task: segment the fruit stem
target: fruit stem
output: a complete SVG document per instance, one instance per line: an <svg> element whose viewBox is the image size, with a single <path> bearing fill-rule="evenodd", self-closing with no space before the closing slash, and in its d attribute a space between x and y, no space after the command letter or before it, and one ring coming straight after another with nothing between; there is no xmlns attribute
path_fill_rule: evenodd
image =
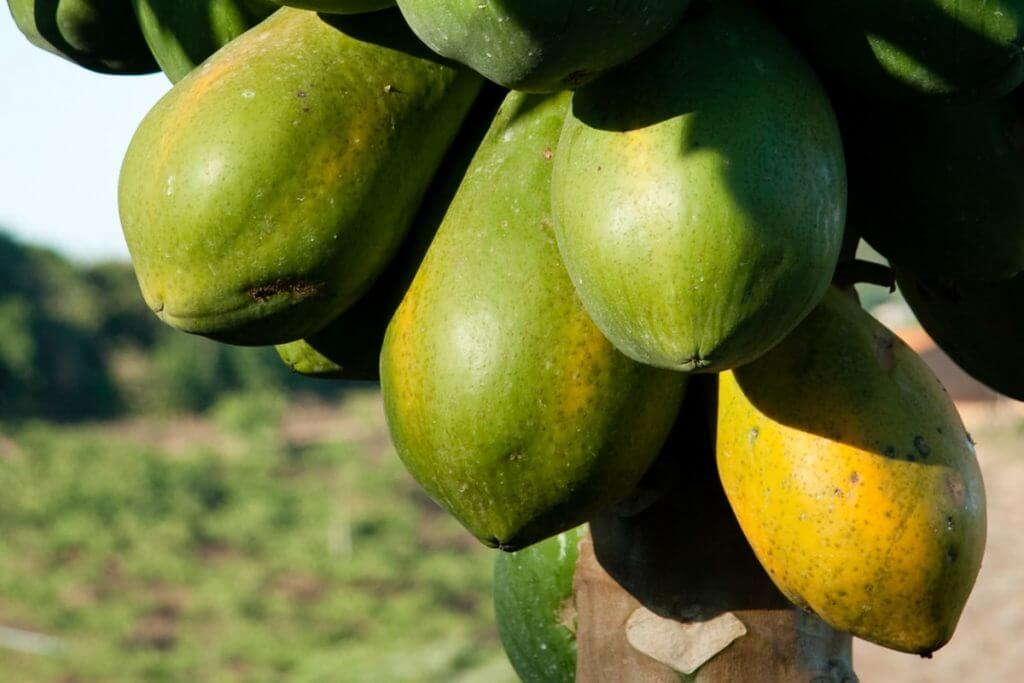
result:
<svg viewBox="0 0 1024 683"><path fill-rule="evenodd" d="M891 294L896 290L896 282L894 270L887 265L856 259L839 263L832 283L841 288L847 288L859 283L871 284L888 288Z"/></svg>

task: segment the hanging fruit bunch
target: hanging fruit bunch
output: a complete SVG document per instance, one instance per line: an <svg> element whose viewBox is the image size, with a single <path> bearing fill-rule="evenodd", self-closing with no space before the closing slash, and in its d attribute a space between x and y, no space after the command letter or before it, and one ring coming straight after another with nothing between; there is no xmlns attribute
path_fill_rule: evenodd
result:
<svg viewBox="0 0 1024 683"><path fill-rule="evenodd" d="M1024 287L1024 0L803 1L795 0L397 0L238 0L8 0L16 21L30 41L90 69L127 74L162 69L175 85L142 121L123 162L119 200L124 232L143 295L159 319L183 331L241 345L275 345L291 369L314 378L379 381L395 449L417 482L497 556L495 596L501 639L523 680L781 680L852 680L850 634L900 651L928 655L949 641L978 573L985 542L985 499L973 445L946 391L919 356L860 307L852 284L897 282L925 328L965 371L1007 396L1024 400L1024 329L1011 312ZM888 259L889 267L854 260L861 237Z"/></svg>

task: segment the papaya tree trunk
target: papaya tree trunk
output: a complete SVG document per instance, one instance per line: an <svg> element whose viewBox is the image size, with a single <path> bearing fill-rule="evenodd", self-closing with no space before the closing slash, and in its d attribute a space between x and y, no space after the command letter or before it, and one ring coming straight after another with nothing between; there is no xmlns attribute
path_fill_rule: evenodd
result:
<svg viewBox="0 0 1024 683"><path fill-rule="evenodd" d="M857 679L851 668L851 636L836 632L817 617L789 604L766 608L739 608L724 612L695 603L683 609L664 609L665 605L646 605L625 589L599 564L591 537L582 541L573 585L578 618L577 643L578 651L577 682L675 683L682 680L704 683L788 682L854 683ZM736 605L751 604L741 598L747 589L738 585L735 591ZM709 596L708 604L718 604L723 596Z"/></svg>

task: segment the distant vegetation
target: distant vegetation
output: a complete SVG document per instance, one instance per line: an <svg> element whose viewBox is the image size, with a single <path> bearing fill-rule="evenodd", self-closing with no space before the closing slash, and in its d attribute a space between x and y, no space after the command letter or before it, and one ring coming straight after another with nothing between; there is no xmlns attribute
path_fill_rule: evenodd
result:
<svg viewBox="0 0 1024 683"><path fill-rule="evenodd" d="M335 395L346 387L337 383L314 382L292 375L277 357L275 350L230 347L180 333L162 325L145 306L130 266L124 262L78 266L47 250L23 245L0 233L0 374L0 419L33 417L66 420L105 418L128 413L170 413L205 410L222 394L250 390L283 394L296 391Z"/></svg>
<svg viewBox="0 0 1024 683"><path fill-rule="evenodd" d="M0 434L0 628L46 635L49 652L26 652L0 632L0 681L42 683L414 683L506 683L514 679L498 643L491 604L492 554L428 499L405 472L387 441L377 392L349 392L341 404L296 410L248 396L221 399L206 418L155 417L90 425L27 421ZM326 415L326 432L311 435L310 412Z"/></svg>

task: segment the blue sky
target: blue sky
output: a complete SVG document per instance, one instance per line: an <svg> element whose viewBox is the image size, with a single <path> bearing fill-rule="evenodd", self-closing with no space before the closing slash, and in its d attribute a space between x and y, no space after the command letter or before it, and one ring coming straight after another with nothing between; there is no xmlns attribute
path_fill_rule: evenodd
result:
<svg viewBox="0 0 1024 683"><path fill-rule="evenodd" d="M24 241L52 247L78 261L128 257L117 216L116 195L118 171L130 137L146 112L170 86L163 74L140 77L105 76L93 73L32 46L19 33L4 4L0 3L0 214L0 225Z"/></svg>

